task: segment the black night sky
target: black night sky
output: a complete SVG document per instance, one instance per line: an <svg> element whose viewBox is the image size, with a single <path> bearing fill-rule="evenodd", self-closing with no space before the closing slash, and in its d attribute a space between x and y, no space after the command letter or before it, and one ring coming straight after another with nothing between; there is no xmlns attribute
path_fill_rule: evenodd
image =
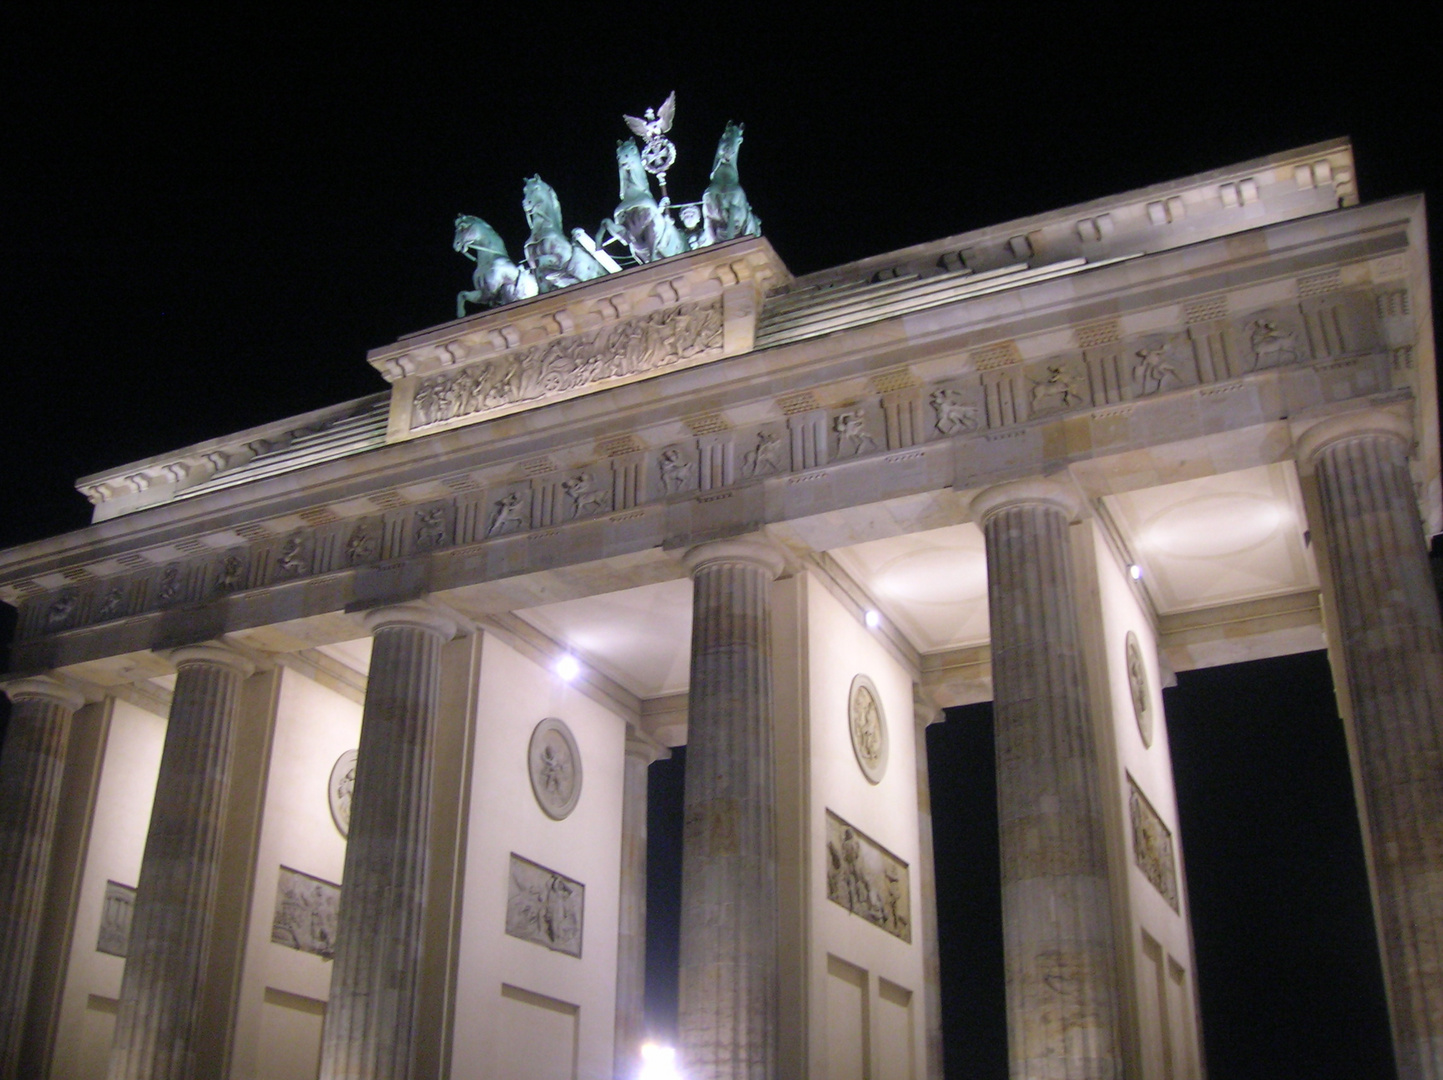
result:
<svg viewBox="0 0 1443 1080"><path fill-rule="evenodd" d="M740 177L776 251L799 273L1342 135L1353 137L1363 200L1443 188L1436 82L1440 51L1409 6L1376 5L1347 12L1280 5L872 5L859 17L722 4L552 6L451 6L434 18L398 5L306 6L303 14L261 16L236 6L163 18L135 4L60 5L33 17L9 4L0 21L0 301L7 414L0 428L0 548L85 526L89 508L71 484L86 474L385 388L364 351L450 317L471 266L449 248L456 213L485 216L517 251L526 234L519 205L522 179L537 172L557 189L568 223L592 228L615 204L614 142L627 134L620 117L679 94L673 193L698 196L725 120L746 122ZM1166 697L1178 785L1211 1078L1387 1076L1391 1055L1345 749L1323 656L1311 655L1183 675ZM990 710L957 710L931 732L949 1078L1006 1076ZM654 833L675 816L675 765L656 766ZM665 1025L665 985L652 995Z"/></svg>

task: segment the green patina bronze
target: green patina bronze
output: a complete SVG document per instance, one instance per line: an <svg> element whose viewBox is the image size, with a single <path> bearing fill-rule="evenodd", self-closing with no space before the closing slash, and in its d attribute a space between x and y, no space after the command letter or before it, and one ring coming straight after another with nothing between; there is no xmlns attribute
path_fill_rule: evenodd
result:
<svg viewBox="0 0 1443 1080"><path fill-rule="evenodd" d="M658 110L646 109L644 117L623 118L642 144L630 138L616 144L621 203L592 235L579 227L566 232L556 192L537 175L525 181L522 205L530 231L520 264L512 261L499 234L481 218L464 214L456 217L453 249L476 263L471 290L457 293L457 318L465 317L467 305L488 308L529 298L621 270L623 263L646 264L745 235L760 235L760 224L740 184L736 161L743 135L743 126L729 121L718 145L709 184L700 202L673 204L666 188L667 169L675 162L676 148L665 136L675 117L675 93ZM605 249L612 244L624 245L627 253L614 257ZM657 178L661 197L655 197L650 178Z"/></svg>

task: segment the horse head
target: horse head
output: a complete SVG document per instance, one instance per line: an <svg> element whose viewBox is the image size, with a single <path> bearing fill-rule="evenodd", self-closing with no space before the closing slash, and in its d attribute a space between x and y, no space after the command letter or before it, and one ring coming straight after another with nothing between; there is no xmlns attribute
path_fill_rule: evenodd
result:
<svg viewBox="0 0 1443 1080"><path fill-rule="evenodd" d="M744 125L729 120L718 143L711 176L715 177L718 171L728 166L735 167L736 159L743 139Z"/></svg>
<svg viewBox="0 0 1443 1080"><path fill-rule="evenodd" d="M645 173L640 151L633 139L618 141L616 151L619 173L619 194L622 199L627 200L637 197L650 197L651 193L650 185Z"/></svg>
<svg viewBox="0 0 1443 1080"><path fill-rule="evenodd" d="M455 219L455 234L452 248L459 253L474 252L483 252L494 257L509 258L505 243L496 231L484 220L472 215L462 214Z"/></svg>
<svg viewBox="0 0 1443 1080"><path fill-rule="evenodd" d="M562 220L559 200L553 188L536 175L524 181L522 206L529 225L534 232L541 228L560 232L562 228Z"/></svg>

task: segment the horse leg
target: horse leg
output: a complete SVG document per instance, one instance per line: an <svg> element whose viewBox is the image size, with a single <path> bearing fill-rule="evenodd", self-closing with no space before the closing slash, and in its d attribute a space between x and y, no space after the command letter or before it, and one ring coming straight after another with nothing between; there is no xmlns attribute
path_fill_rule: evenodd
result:
<svg viewBox="0 0 1443 1080"><path fill-rule="evenodd" d="M457 294L457 317L458 319L466 317L466 307L467 303L476 304L481 304L483 297L483 293L479 290L474 291L463 291Z"/></svg>

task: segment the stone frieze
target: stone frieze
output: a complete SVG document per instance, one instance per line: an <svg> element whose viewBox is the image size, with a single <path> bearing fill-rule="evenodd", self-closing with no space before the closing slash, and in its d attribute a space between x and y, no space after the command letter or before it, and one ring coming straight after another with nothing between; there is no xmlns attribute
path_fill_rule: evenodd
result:
<svg viewBox="0 0 1443 1080"><path fill-rule="evenodd" d="M683 304L586 333L544 343L463 368L419 379L412 402L410 428L414 431L465 418L477 419L565 398L612 383L658 373L690 361L723 354L723 307L721 297L705 302Z"/></svg>

